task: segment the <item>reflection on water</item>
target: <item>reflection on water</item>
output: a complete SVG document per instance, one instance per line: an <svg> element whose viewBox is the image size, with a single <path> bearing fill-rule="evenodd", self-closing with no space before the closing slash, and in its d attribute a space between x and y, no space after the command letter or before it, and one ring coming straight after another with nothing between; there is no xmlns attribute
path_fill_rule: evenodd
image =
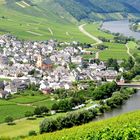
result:
<svg viewBox="0 0 140 140"><path fill-rule="evenodd" d="M109 32L120 33L126 36L131 36L139 40L140 40L140 33L139 32L135 32L129 29L131 28L129 28L130 24L129 21L125 20L120 20L122 21L112 21L104 22L102 26L102 30L103 29L111 31Z"/></svg>
<svg viewBox="0 0 140 140"><path fill-rule="evenodd" d="M129 99L120 107L112 110L112 111L105 113L101 116L100 116L95 120L100 120L112 117L125 113L133 111L138 110L140 109L140 90L136 93L138 94L134 94L131 98L130 96L130 99Z"/></svg>

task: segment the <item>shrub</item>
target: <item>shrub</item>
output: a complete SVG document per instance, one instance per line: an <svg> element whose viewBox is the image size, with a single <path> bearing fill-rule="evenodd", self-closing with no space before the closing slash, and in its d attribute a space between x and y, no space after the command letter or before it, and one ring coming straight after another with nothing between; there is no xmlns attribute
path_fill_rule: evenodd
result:
<svg viewBox="0 0 140 140"><path fill-rule="evenodd" d="M12 117L9 116L5 118L5 122L9 125L13 125L14 124L13 121L14 121Z"/></svg>
<svg viewBox="0 0 140 140"><path fill-rule="evenodd" d="M36 136L37 135L36 131L32 130L28 132L30 133L27 135L32 136Z"/></svg>
<svg viewBox="0 0 140 140"><path fill-rule="evenodd" d="M33 113L29 111L25 112L25 117L29 118L29 117L33 116Z"/></svg>

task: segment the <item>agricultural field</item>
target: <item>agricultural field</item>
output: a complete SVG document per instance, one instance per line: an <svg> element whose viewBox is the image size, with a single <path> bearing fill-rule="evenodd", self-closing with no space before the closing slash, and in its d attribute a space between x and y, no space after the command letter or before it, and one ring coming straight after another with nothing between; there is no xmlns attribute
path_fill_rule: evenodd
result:
<svg viewBox="0 0 140 140"><path fill-rule="evenodd" d="M92 35L98 37L104 37L108 39L113 39L113 35L108 33L106 33L100 30L100 27L101 23L100 23L94 22L96 23L92 23L88 24L84 27L86 31L90 33Z"/></svg>
<svg viewBox="0 0 140 140"><path fill-rule="evenodd" d="M139 46L135 43L136 42L131 41L129 43L128 41L128 46L132 55L135 54L140 55L140 49L139 51L137 47Z"/></svg>
<svg viewBox="0 0 140 140"><path fill-rule="evenodd" d="M31 104L35 102L41 101L47 99L47 97L42 95L43 96L16 96L15 98L11 99L10 98L10 102L16 103L19 104Z"/></svg>
<svg viewBox="0 0 140 140"><path fill-rule="evenodd" d="M103 139L105 140L118 138L123 139L139 139L140 129L139 130L140 120L140 111L134 111L136 112L132 112L121 115L113 118L100 121L96 122L91 122L91 123L76 127L75 127L68 129L64 129L61 131L57 131L57 132L40 135L39 136L26 138L26 140L33 140L31 139L38 140L57 140L61 139L66 140L78 140L82 139L86 140L93 139Z"/></svg>
<svg viewBox="0 0 140 140"><path fill-rule="evenodd" d="M52 105L57 102L55 101L57 100L51 99L47 99L45 100L39 101L32 104L34 106L47 106L50 110L52 106Z"/></svg>
<svg viewBox="0 0 140 140"><path fill-rule="evenodd" d="M47 16L46 14L47 18L42 15L43 14L37 11L42 9L38 9L35 7L27 7L26 10L23 8L19 7L19 5L15 4L10 4L12 5L4 6L6 5L1 5L0 12L0 34L4 34L9 33L16 36L21 39L30 40L40 40L57 39L60 41L79 41L85 43L85 42L94 43L94 41L80 32L78 28L78 24L74 22L73 23L68 21L66 19L62 19L59 17L54 16L56 15L51 15L51 13L47 11L48 15ZM41 14L40 15L33 15L33 13L36 13L37 14L37 12ZM56 21L57 19L57 23Z"/></svg>
<svg viewBox="0 0 140 140"><path fill-rule="evenodd" d="M46 106L50 109L52 106L52 104L56 101L52 101L50 97L46 95L42 95L37 92L37 91L35 92L27 90L27 91L24 92L24 95L14 95L11 99L7 100L2 100L1 98L0 103L0 123L3 123L6 117L9 116L13 117L14 119L15 120L20 119L25 117L25 113L28 111L29 111L33 112L35 108L35 107L40 106ZM32 95L33 92L36 95Z"/></svg>
<svg viewBox="0 0 140 140"><path fill-rule="evenodd" d="M0 123L3 123L6 117L9 116L13 117L15 119L19 119L24 117L25 113L25 112L30 111L32 112L34 109L33 107L29 106L23 106L19 105L6 101L4 101L0 100Z"/></svg>
<svg viewBox="0 0 140 140"><path fill-rule="evenodd" d="M109 58L113 58L118 60L127 59L129 57L127 53L127 49L125 45L126 44L111 43L105 43L103 44L107 46L110 47L105 50L100 52L99 54L99 58L102 60L107 60Z"/></svg>

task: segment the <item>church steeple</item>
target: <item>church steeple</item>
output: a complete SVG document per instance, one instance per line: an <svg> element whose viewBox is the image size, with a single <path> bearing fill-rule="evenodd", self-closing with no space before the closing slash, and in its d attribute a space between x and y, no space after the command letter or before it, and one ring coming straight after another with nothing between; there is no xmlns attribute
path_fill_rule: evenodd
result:
<svg viewBox="0 0 140 140"><path fill-rule="evenodd" d="M42 68L42 60L43 62L42 58L41 51L40 49L40 53L37 57L37 61L36 65L38 68Z"/></svg>

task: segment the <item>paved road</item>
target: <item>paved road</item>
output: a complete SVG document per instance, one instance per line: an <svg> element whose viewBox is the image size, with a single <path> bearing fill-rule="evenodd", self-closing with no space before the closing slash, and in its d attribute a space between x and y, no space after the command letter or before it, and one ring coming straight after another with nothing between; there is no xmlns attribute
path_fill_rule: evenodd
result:
<svg viewBox="0 0 140 140"><path fill-rule="evenodd" d="M93 44L95 46L103 43L101 40L96 37L92 35L84 29L84 26L86 26L86 24L83 24L79 26L79 30L84 34L95 41L97 42ZM98 59L99 59L99 52L96 52L95 58Z"/></svg>
<svg viewBox="0 0 140 140"><path fill-rule="evenodd" d="M92 35L84 29L84 26L86 26L86 24L83 24L79 26L79 30L84 34L95 41L96 41L96 43L92 45L98 45L102 43L104 43L96 37Z"/></svg>

